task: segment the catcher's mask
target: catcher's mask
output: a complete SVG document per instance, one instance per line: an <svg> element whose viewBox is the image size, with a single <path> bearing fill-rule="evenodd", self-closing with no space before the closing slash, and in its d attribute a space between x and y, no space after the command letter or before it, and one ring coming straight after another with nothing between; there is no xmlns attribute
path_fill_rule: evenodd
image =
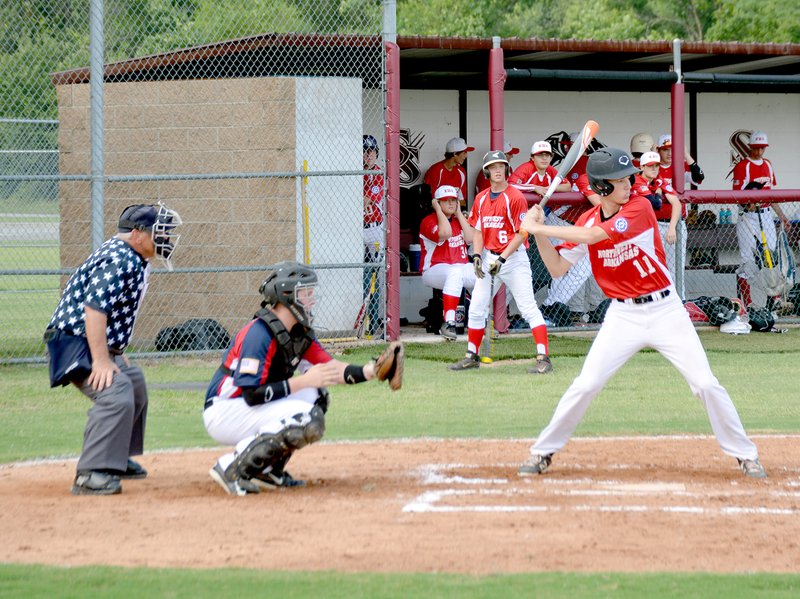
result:
<svg viewBox="0 0 800 599"><path fill-rule="evenodd" d="M180 238L180 234L175 233L175 228L183 223L177 212L160 202L156 204L136 204L126 207L120 215L118 225L118 232L125 233L135 230L150 231L156 254L164 261L168 270L173 270L171 259Z"/></svg>
<svg viewBox="0 0 800 599"><path fill-rule="evenodd" d="M613 192L614 186L608 181L629 177L632 185L638 171L628 153L616 148L601 148L590 155L587 164L586 171L591 189L601 196L608 196Z"/></svg>
<svg viewBox="0 0 800 599"><path fill-rule="evenodd" d="M318 278L315 272L310 268L299 263L286 261L277 264L261 285L259 291L264 299L262 306L281 304L288 308L295 318L306 328L310 328L313 320L313 310L318 299L316 289Z"/></svg>

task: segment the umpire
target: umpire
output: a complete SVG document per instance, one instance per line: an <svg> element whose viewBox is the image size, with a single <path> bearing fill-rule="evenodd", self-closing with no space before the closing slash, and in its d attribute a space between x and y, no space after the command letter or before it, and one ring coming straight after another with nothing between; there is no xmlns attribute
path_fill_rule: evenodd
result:
<svg viewBox="0 0 800 599"><path fill-rule="evenodd" d="M151 259L157 255L165 261L168 268L179 237L174 230L182 222L176 212L159 203L158 205L137 204L126 207L119 218L118 233L95 250L70 278L44 335L49 357L51 387L73 384L93 402L85 429L83 446L72 491L76 495L108 495L122 493L120 478L145 478L148 472L129 457L142 454L148 399L145 379L140 368L131 364L123 353L131 338L134 322L147 288Z"/></svg>

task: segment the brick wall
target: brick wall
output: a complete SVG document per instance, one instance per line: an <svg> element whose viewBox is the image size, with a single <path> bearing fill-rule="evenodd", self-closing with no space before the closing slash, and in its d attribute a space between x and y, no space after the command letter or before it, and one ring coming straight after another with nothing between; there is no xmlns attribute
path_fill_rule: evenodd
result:
<svg viewBox="0 0 800 599"><path fill-rule="evenodd" d="M237 79L108 83L105 88L105 170L107 175L193 174L295 171L295 81L290 78ZM265 265L296 256L295 179L263 178L109 183L105 191L105 239L114 235L119 214L127 204L161 202L178 211L183 220L180 244L173 262L176 268L216 268ZM156 258L149 291L137 321L135 347L146 350L160 329L197 317L217 319L231 334L251 316L258 303L257 290L265 272L191 273L167 273ZM58 85L60 170L62 175L90 173L89 85ZM91 251L90 184L83 182L62 182L60 186L61 267L77 267Z"/></svg>

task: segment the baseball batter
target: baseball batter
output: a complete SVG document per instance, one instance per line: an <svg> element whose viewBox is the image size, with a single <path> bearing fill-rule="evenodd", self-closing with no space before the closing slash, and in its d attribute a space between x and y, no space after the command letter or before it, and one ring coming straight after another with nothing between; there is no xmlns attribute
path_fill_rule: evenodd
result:
<svg viewBox="0 0 800 599"><path fill-rule="evenodd" d="M463 288L471 291L474 287L476 278L467 253L467 245L472 244L474 230L468 223L459 206L457 189L451 186L442 186L436 190L432 203L434 212L425 217L420 225L421 258L422 280L424 284L435 289L441 289L443 294L443 322L439 333L447 340L453 341L457 339L456 324L456 312Z"/></svg>
<svg viewBox="0 0 800 599"><path fill-rule="evenodd" d="M532 284L532 273L526 250L528 243L527 235L518 234L519 226L527 212L527 202L520 192L508 184L507 180L510 170L508 159L502 151L491 151L484 156L483 168L491 186L475 198L468 222L475 228L472 262L474 271L477 278L472 295L468 317L468 344L466 358L448 368L458 371L480 367L478 351L483 338L492 292L497 290L499 284L492 285L492 279L496 277L507 286L516 301L518 309L530 326L536 347L536 365L527 371L532 374L547 374L553 369L549 356L546 324L535 300Z"/></svg>
<svg viewBox="0 0 800 599"><path fill-rule="evenodd" d="M235 451L221 456L208 474L229 494L241 496L258 493L262 489L303 486L305 482L294 479L284 468L294 451L323 438L329 399L326 386L361 383L376 378L383 380L391 376L402 376L403 346L394 342L378 361L362 366L346 364L332 358L318 342L311 327L316 300L317 275L311 268L294 262L278 263L261 285L262 303L254 318L235 335L208 387L204 407L203 420L209 435L218 443L235 446ZM381 375L379 364L387 359L398 361L397 368Z"/></svg>
<svg viewBox="0 0 800 599"><path fill-rule="evenodd" d="M751 280L758 280L757 274L759 269L755 256L762 256L762 244L760 234L763 227L769 249L774 253L777 243L777 235L774 218L777 213L787 230L792 226L779 206L766 203L741 205L736 226L737 239L739 247L741 264L737 277L738 296L746 307L752 305ZM772 189L776 184L776 176L771 162L763 156L769 144L767 135L762 131L753 131L749 144L749 156L739 161L735 166L733 172L733 190L752 189ZM768 298L768 307L772 308L776 298Z"/></svg>
<svg viewBox="0 0 800 599"><path fill-rule="evenodd" d="M551 420L531 448L531 455L518 470L520 476L545 473L551 463L552 455L565 445L591 403L607 382L634 354L647 347L657 350L677 368L707 411L711 426L723 452L737 459L744 474L749 477L764 478L767 474L758 459L757 448L747 436L729 395L712 373L705 352L688 314L676 293L666 263L656 219L649 201L644 197L630 194L636 169L626 151L613 148L603 148L593 153L586 166L590 184L601 197L601 204L585 212L573 227L555 228L544 224L544 212L535 205L525 217L522 227L533 234L545 264L554 276L562 274L585 255L589 255L593 272L599 285L612 300L602 325L588 353L581 372L562 397ZM567 243L555 248L548 240L548 236L561 236Z"/></svg>

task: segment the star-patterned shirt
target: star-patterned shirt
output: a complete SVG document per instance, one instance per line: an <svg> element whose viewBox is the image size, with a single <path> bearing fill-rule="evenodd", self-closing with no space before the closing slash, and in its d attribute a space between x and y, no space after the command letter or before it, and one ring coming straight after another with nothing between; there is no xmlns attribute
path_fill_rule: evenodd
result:
<svg viewBox="0 0 800 599"><path fill-rule="evenodd" d="M61 299L52 317L48 328L57 329L69 335L86 337L85 306L107 314L106 333L109 347L123 351L130 341L137 312L146 290L150 264L126 242L115 237L108 240L94 252L87 259L69 279Z"/></svg>

